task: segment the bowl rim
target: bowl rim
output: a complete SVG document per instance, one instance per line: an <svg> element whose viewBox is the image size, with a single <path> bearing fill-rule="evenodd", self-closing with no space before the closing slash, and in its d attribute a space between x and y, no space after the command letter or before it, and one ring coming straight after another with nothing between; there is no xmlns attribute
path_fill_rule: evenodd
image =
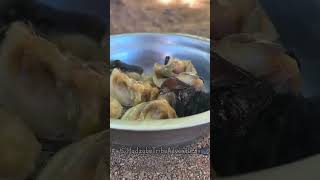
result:
<svg viewBox="0 0 320 180"><path fill-rule="evenodd" d="M164 32L135 32L133 33L128 33L112 34L111 33L110 38L126 36L144 35L167 35L180 36L188 38L192 38L197 40L204 41L208 43L210 43L210 39L209 38L200 36L194 35L183 33Z"/></svg>
<svg viewBox="0 0 320 180"><path fill-rule="evenodd" d="M110 118L110 129L118 130L135 131L163 131L181 129L210 124L210 110L204 112L190 116L183 117L171 119L159 120L144 120L138 121L126 120L122 120ZM181 33L164 33L158 32L154 33L146 32L137 32L133 33L129 33L115 34L110 35L110 42L112 38L125 36L148 35L168 35L179 36L187 38L190 38L208 43L210 43L210 39L205 37Z"/></svg>
<svg viewBox="0 0 320 180"><path fill-rule="evenodd" d="M210 122L210 110L195 115L178 118L161 120L143 120L139 121L127 120L122 120L111 118L110 119L110 128L115 130L119 130L140 131L162 131L180 129L188 128L202 125L211 123Z"/></svg>

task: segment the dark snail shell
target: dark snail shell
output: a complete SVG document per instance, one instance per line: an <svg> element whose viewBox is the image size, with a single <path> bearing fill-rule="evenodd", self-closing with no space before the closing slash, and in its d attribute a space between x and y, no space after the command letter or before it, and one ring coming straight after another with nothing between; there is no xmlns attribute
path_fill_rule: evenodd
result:
<svg viewBox="0 0 320 180"><path fill-rule="evenodd" d="M235 175L263 169L287 163L292 162L320 151L320 134L318 130L320 124L317 120L319 116L319 106L304 97L291 94L278 94L267 81L257 79L249 73L230 63L213 52L213 72L211 86L211 91L213 94L211 101L213 123L212 124L213 133L214 155L213 162L215 170L219 176L224 176Z"/></svg>
<svg viewBox="0 0 320 180"><path fill-rule="evenodd" d="M211 107L213 115L214 123L211 124L214 132L213 142L215 146L214 151L215 156L214 161L215 169L219 175L230 175L239 173L238 165L241 157L236 157L240 153L236 151L241 151L247 147L238 147L245 141L252 124L256 119L259 113L270 104L272 96L274 92L270 85L262 81L257 80L251 75L228 62L216 54L213 54L214 58L213 65L213 72L211 84L211 90L213 94L211 101Z"/></svg>
<svg viewBox="0 0 320 180"><path fill-rule="evenodd" d="M144 70L140 67L135 65L130 65L123 62L119 60L112 60L110 63L110 72L112 72L112 70L116 68L119 69L124 72L134 72L140 74L142 74Z"/></svg>
<svg viewBox="0 0 320 180"><path fill-rule="evenodd" d="M213 109L215 132L220 128L228 128L227 131L221 132L224 134L230 134L231 132L236 136L240 135L240 133L245 133L245 129L250 125L250 122L255 120L257 114L270 104L274 93L271 85L266 82L256 79L250 74L227 62L216 54L214 54L215 61L213 63L213 78L211 82L211 88L214 95L210 102L213 104Z"/></svg>
<svg viewBox="0 0 320 180"><path fill-rule="evenodd" d="M210 100L209 102L210 97L209 93L206 93L202 91L197 91L197 89L196 88L185 83L176 78L167 78L169 79L165 80L161 87L160 92L159 98L163 98L167 100L174 108L175 109L178 116L181 117L188 116L200 113L209 110L210 104Z"/></svg>

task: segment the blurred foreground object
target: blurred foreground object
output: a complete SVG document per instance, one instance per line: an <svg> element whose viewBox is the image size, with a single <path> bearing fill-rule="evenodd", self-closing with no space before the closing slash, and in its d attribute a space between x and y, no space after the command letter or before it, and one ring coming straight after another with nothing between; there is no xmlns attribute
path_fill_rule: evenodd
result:
<svg viewBox="0 0 320 180"><path fill-rule="evenodd" d="M301 70L303 78L303 94L305 97L320 96L320 86L319 79L320 73L319 68L320 66L318 45L320 42L320 20L319 22L320 14L320 1L316 0L311 0L303 2L298 0L283 1L273 0L260 0L261 4L272 21L280 35L280 40L284 47L294 53L301 61Z"/></svg>
<svg viewBox="0 0 320 180"><path fill-rule="evenodd" d="M105 176L107 173L107 162L106 162L109 158L109 154L107 150L109 142L109 131L105 131L86 138L81 141L68 146L63 149L59 152L49 161L47 165L44 169L39 175L38 180L105 180L109 179L109 176Z"/></svg>
<svg viewBox="0 0 320 180"><path fill-rule="evenodd" d="M16 22L11 24L1 45L0 54L0 62L1 66L0 79L1 88L0 93L0 101L7 107L15 113L19 114L35 133L38 137L49 139L75 139L87 136L100 131L106 128L106 110L106 97L109 96L108 78L102 67L106 66L103 60L92 63L96 65L100 64L99 69L89 65L83 60L74 54L63 52L58 49L56 45L43 38L36 35L32 27L20 22Z"/></svg>
<svg viewBox="0 0 320 180"><path fill-rule="evenodd" d="M41 151L41 146L32 132L18 117L5 111L1 106L0 109L0 170L0 179L13 180L24 180L32 174L35 167Z"/></svg>
<svg viewBox="0 0 320 180"><path fill-rule="evenodd" d="M213 35L214 39L220 39L228 35L239 33L248 33L252 34L258 38L260 38L271 41L275 41L279 38L277 32L269 18L261 7L257 0L213 0L213 21Z"/></svg>

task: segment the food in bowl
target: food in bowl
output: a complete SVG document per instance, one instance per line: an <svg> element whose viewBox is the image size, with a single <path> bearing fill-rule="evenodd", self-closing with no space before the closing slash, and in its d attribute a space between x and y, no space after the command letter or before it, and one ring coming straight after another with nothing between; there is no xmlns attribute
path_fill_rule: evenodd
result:
<svg viewBox="0 0 320 180"><path fill-rule="evenodd" d="M256 0L249 0L229 2L214 0L217 5L213 8L220 8L220 11L214 11L214 31L215 48L213 54L213 63L211 87L213 95L211 101L213 107L212 111L213 123L212 122L214 136L212 140L213 144L213 166L218 176L228 176L255 171L276 166L295 161L320 152L319 134L319 98L315 97L309 98L303 96L301 90L303 85L299 59L287 49L283 48L279 40L279 36L269 19L265 14Z"/></svg>
<svg viewBox="0 0 320 180"><path fill-rule="evenodd" d="M118 60L111 62L110 89L111 100L110 103L110 117L112 118L124 120L169 119L187 116L203 112L209 109L209 94L204 91L204 83L202 79L198 74L194 66L191 61L174 58L167 56L162 64L155 63L154 65L152 73L147 74L143 73L143 69L137 66L125 64Z"/></svg>

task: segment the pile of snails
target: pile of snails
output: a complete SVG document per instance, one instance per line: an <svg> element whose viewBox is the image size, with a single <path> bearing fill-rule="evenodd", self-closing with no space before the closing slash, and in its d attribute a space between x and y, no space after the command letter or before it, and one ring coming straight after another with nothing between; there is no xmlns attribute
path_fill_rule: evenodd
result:
<svg viewBox="0 0 320 180"><path fill-rule="evenodd" d="M143 69L135 65L129 65L117 60L111 62L110 89L110 117L112 118L124 120L144 120L169 119L191 115L203 112L209 109L209 101L204 97L209 97L209 94L204 91L204 83L202 79L198 74L194 66L191 61L174 58L166 57L163 64L154 63L153 72L149 74L143 73ZM205 101L207 102L195 104L190 102L193 100ZM188 106L192 107L193 111L189 111Z"/></svg>

